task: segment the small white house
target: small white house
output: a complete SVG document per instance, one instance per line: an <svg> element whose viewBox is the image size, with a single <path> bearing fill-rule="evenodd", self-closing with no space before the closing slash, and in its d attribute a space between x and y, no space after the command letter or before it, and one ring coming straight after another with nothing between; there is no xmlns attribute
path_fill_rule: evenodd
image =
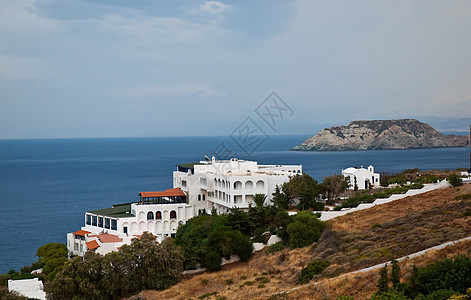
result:
<svg viewBox="0 0 471 300"><path fill-rule="evenodd" d="M355 189L355 185L359 190L369 189L371 187L379 187L380 183L380 174L374 172L374 167L371 165L366 169L362 166L359 168L350 167L346 169L342 170L342 174L345 178L349 178L349 189Z"/></svg>

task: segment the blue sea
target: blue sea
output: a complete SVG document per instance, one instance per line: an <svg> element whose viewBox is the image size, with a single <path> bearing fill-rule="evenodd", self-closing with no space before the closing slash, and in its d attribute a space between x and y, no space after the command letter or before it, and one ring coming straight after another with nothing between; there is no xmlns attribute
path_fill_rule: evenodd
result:
<svg viewBox="0 0 471 300"><path fill-rule="evenodd" d="M469 150L465 148L331 152L294 152L289 149L305 140L309 136L271 136L254 149L242 149L225 137L170 137L146 138L66 139L0 140L0 237L0 274L12 269L19 270L22 266L32 264L37 258L35 254L38 247L49 242L66 242L66 234L80 229L84 222L84 211L109 207L114 204L138 200L138 192L168 189L172 187L172 174L177 164L202 160L204 154L211 155L224 140L240 158L255 160L263 164L302 164L305 172L319 181L325 176L341 172L342 168L373 164L376 171L389 173L411 168L419 168L423 170L467 168L469 164Z"/></svg>

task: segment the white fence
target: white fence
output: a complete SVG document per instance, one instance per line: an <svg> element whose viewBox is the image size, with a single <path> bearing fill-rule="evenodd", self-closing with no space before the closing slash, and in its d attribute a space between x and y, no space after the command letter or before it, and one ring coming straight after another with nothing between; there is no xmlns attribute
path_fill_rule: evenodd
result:
<svg viewBox="0 0 471 300"><path fill-rule="evenodd" d="M317 213L321 213L320 220L324 221L332 219L346 214L365 209L370 208L376 205L379 205L391 202L397 200L416 195L431 191L439 188L448 187L449 183L445 180L438 183L428 184L424 184L424 187L420 189L409 189L406 193L402 194L394 194L387 198L377 198L374 202L370 203L365 203L361 204L354 208L345 208L340 211L323 211Z"/></svg>

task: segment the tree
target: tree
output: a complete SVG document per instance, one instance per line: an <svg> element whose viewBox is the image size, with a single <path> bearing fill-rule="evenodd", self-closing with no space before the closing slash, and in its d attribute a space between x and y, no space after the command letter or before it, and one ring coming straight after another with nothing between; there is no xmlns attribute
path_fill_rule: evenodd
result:
<svg viewBox="0 0 471 300"><path fill-rule="evenodd" d="M225 215L202 215L192 218L185 224L178 228L175 241L183 249L185 258L184 265L186 269L193 269L199 266L203 266L212 271L220 269L221 257L229 258L234 254L238 255L242 260L248 260L252 254L252 244L248 236L243 235L240 231L234 229L231 225L235 225L242 228L247 224L250 225L250 215L240 211L229 218ZM247 221L239 224L233 219L238 215L243 216Z"/></svg>
<svg viewBox="0 0 471 300"><path fill-rule="evenodd" d="M337 197L337 196L343 192L347 189L349 184L346 178L342 175L339 175L335 174L330 176L324 178L324 179L321 185L326 192L329 201L334 201Z"/></svg>
<svg viewBox="0 0 471 300"><path fill-rule="evenodd" d="M86 252L84 257L75 257L64 265L63 269L59 272L53 280L46 283L46 290L49 299L116 299L144 289L165 289L179 281L180 275L183 270L183 254L180 248L175 245L173 239L167 238L160 244L156 243L155 236L145 231L140 239L134 238L130 245L123 245L118 252L111 252L104 256L91 252Z"/></svg>
<svg viewBox="0 0 471 300"><path fill-rule="evenodd" d="M321 221L310 211L301 211L293 217L293 222L287 226L287 232L289 236L289 244L291 249L307 246L319 240L322 233L326 227L326 223Z"/></svg>
<svg viewBox="0 0 471 300"><path fill-rule="evenodd" d="M297 174L295 176L291 177L289 181L282 184L281 188L288 200L288 203L290 203L295 199L299 199L299 206L301 210L307 209L313 206L313 203L317 197L318 197L322 190L317 181L305 173L301 175Z"/></svg>
<svg viewBox="0 0 471 300"><path fill-rule="evenodd" d="M392 282L394 290L395 288L396 290L399 286L400 284L400 267L397 260L393 259L391 262L391 268L390 281Z"/></svg>
<svg viewBox="0 0 471 300"><path fill-rule="evenodd" d="M273 196L272 198L273 206L277 208L285 210L288 209L289 204L289 200L287 196L283 193L278 185L276 185L274 193L271 195Z"/></svg>
<svg viewBox="0 0 471 300"><path fill-rule="evenodd" d="M386 293L389 289L388 283L389 281L388 277L387 264L380 270L379 276L380 274L380 278L378 280L377 285L378 289L376 294L379 294Z"/></svg>
<svg viewBox="0 0 471 300"><path fill-rule="evenodd" d="M38 248L36 255L39 257L38 261L43 268L43 274L47 276L48 280L52 280L57 273L62 269L63 265L67 262L68 258L68 251L66 245L61 243L48 243Z"/></svg>
<svg viewBox="0 0 471 300"><path fill-rule="evenodd" d="M255 194L254 197L254 202L256 205L256 207L263 207L265 203L266 197L267 199L266 195L262 194Z"/></svg>
<svg viewBox="0 0 471 300"><path fill-rule="evenodd" d="M447 179L452 186L455 187L459 186L463 184L462 180L459 176L455 174L450 174Z"/></svg>

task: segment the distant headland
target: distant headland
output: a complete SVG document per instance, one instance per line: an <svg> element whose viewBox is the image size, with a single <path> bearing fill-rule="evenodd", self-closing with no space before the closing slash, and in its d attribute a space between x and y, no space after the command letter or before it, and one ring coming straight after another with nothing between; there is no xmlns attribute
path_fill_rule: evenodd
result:
<svg viewBox="0 0 471 300"><path fill-rule="evenodd" d="M414 119L400 119L398 120L390 120L352 121L349 125L337 126L323 129L314 136L290 150L303 151L334 151L357 150L394 149L444 148L445 147L464 147L469 146L469 136L446 135L439 132L427 124Z"/></svg>

